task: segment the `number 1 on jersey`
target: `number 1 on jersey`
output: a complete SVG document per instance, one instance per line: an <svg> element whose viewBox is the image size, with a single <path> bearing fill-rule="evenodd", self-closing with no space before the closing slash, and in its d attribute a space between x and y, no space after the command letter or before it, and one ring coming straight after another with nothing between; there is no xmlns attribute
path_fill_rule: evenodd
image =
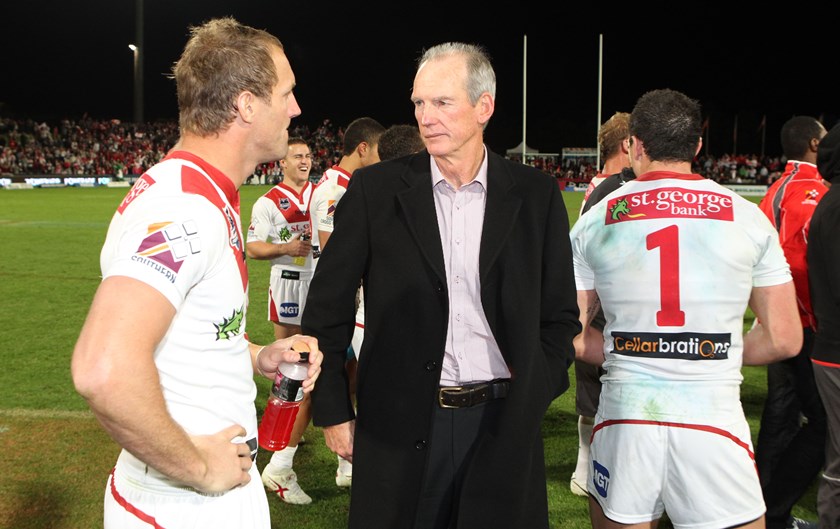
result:
<svg viewBox="0 0 840 529"><path fill-rule="evenodd" d="M680 308L679 253L679 231L677 225L672 225L647 235L647 249L652 250L659 247L660 277L660 296L661 310L657 311L656 317L658 326L683 326L685 322L685 314Z"/></svg>

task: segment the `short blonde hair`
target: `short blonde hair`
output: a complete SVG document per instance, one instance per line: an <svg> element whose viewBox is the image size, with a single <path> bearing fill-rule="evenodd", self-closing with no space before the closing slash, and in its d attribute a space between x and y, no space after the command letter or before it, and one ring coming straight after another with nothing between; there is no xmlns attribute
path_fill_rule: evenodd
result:
<svg viewBox="0 0 840 529"><path fill-rule="evenodd" d="M217 133L227 128L235 117L235 100L242 91L249 91L265 101L270 101L272 90L278 79L271 53L273 48L283 49L281 42L268 32L243 25L230 16L211 20L197 27L190 28L191 36L180 58L172 68L176 83L179 109L179 122L181 131L206 136Z"/></svg>
<svg viewBox="0 0 840 529"><path fill-rule="evenodd" d="M598 142L602 161L608 159L620 151L622 142L630 136L629 128L630 114L622 112L617 112L604 123L600 128L598 132Z"/></svg>

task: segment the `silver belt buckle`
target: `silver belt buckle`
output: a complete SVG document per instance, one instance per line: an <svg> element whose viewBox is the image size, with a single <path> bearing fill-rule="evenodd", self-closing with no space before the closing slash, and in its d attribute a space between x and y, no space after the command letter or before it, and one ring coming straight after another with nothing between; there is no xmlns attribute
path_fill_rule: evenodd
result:
<svg viewBox="0 0 840 529"><path fill-rule="evenodd" d="M453 409L458 407L444 404L443 399L443 395L447 393L455 393L463 390L463 386L447 386L439 388L439 407L447 409Z"/></svg>

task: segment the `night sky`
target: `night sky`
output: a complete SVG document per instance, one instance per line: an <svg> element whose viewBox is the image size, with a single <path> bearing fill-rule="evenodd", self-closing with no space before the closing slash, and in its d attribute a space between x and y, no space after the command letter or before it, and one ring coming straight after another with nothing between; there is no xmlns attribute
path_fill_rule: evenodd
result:
<svg viewBox="0 0 840 529"><path fill-rule="evenodd" d="M385 124L414 123L410 92L417 58L424 48L452 39L485 45L497 72L496 112L486 132L486 142L496 152L518 145L523 136L523 35L527 35L527 144L544 152L558 152L565 147L594 147L599 113L599 35L603 35L601 122L617 111L630 111L637 98L651 88L673 88L699 100L709 121L708 152L717 155L731 151L757 153L780 154L778 135L782 122L794 115L813 115L830 128L840 116L840 99L829 78L834 77L836 46L831 43L833 29L819 25L819 14L764 13L760 16L717 12L692 12L696 5L671 3L647 7L647 14L630 3L622 8L571 7L563 2L543 10L524 1L503 11L482 4L397 2L328 3L243 0L144 0L144 120L177 119L174 82L167 78L186 41L189 27L213 17L231 15L244 23L270 31L283 42L297 78L296 95L304 113L293 122L313 126L328 118L340 126L366 114ZM4 6L1 22L0 116L46 120L83 116L130 121L133 117L133 53L127 46L135 41L135 0L83 0L67 2L29 0ZM759 129L764 115L767 126Z"/></svg>

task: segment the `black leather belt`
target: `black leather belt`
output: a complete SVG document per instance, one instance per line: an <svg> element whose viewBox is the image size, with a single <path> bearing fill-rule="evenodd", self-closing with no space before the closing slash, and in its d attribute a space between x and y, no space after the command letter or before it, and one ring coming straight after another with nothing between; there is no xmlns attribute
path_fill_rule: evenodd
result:
<svg viewBox="0 0 840 529"><path fill-rule="evenodd" d="M509 391L510 381L506 379L492 381L458 386L444 386L440 387L438 397L438 403L441 408L462 408L474 406L490 400L504 398L506 397Z"/></svg>

